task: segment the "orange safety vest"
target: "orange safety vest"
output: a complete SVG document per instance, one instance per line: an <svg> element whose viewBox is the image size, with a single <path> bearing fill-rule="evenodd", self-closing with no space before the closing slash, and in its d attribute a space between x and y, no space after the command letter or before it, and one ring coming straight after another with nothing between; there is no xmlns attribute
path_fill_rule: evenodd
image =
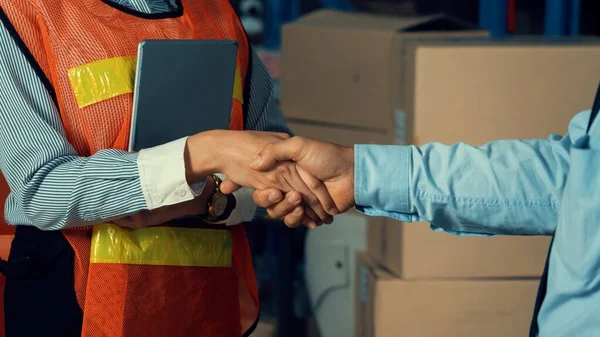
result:
<svg viewBox="0 0 600 337"><path fill-rule="evenodd" d="M9 192L9 188L3 176L0 173L0 259L8 260L11 242L15 231L13 227L7 225L4 220L4 210L6 198ZM4 277L0 274L0 304L4 303L4 295L5 281ZM4 320L3 305L0 308L0 337L4 337L4 328L5 324Z"/></svg>
<svg viewBox="0 0 600 337"><path fill-rule="evenodd" d="M244 226L205 228L178 228L169 226L130 230L103 223L94 227L62 230L74 250L75 291L84 315L82 337L178 336L226 336L239 337L253 327L258 317L258 293ZM161 15L137 15L100 0L2 0L0 6L40 69L42 77L55 97L67 138L81 156L89 156L103 149L127 150L128 145L132 106L133 75L138 44L145 39L189 39L236 40L239 48L230 122L230 129L243 130L242 93L250 59L248 42L243 27L228 0L180 0L181 12Z"/></svg>

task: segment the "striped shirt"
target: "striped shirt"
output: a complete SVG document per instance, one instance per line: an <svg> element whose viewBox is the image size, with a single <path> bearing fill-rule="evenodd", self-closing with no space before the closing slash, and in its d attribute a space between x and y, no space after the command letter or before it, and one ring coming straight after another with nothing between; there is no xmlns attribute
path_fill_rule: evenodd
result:
<svg viewBox="0 0 600 337"><path fill-rule="evenodd" d="M111 149L101 151L89 157L80 157L67 140L59 112L50 95L6 27L6 22L0 25L0 169L11 187L11 193L6 202L5 217L8 223L15 225L33 225L42 229L50 230L94 224L171 204L189 200L194 197L185 181L185 169L183 163L183 149L185 141L178 141L134 154ZM249 96L245 100L249 106L245 122L245 129L289 133L284 119L272 96L273 87L267 69L254 53L251 66L246 83L249 87ZM176 9L176 0L112 0L118 4L139 12L154 14ZM178 173L166 175L173 178L165 178L165 170ZM178 198L178 193L184 184L186 189Z"/></svg>

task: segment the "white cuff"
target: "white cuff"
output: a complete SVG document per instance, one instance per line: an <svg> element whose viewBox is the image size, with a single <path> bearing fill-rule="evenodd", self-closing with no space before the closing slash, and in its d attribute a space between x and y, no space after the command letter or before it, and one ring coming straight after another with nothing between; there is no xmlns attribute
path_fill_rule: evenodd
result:
<svg viewBox="0 0 600 337"><path fill-rule="evenodd" d="M198 184L199 190L194 191L188 184L186 179L184 153L187 137L169 143L140 151L137 160L142 191L149 210L180 203L191 200L195 197L196 194L202 191L203 184Z"/></svg>
<svg viewBox="0 0 600 337"><path fill-rule="evenodd" d="M186 179L184 153L187 137L169 143L148 149L140 150L138 157L138 166L142 191L149 210L189 201L201 194L205 185L205 182L195 183L190 187ZM242 188L234 193L236 200L236 207L228 219L221 222L229 226L252 221L256 210L256 206L252 198L253 189ZM225 181L226 176L222 174L217 175Z"/></svg>

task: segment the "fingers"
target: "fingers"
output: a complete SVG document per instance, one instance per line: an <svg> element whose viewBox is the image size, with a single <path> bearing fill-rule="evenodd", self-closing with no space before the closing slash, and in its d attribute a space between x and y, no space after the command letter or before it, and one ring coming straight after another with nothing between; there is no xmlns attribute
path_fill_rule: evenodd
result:
<svg viewBox="0 0 600 337"><path fill-rule="evenodd" d="M303 146L303 140L297 136L289 139L268 144L264 149L260 151L250 164L250 167L256 170L264 171L269 169L279 161L293 160L297 162L300 157Z"/></svg>
<svg viewBox="0 0 600 337"><path fill-rule="evenodd" d="M312 211L312 215L308 215L311 213L309 208L306 209L301 206L297 206L293 211L288 214L284 217L284 222L288 227L293 228L300 227L303 223L307 227L311 229L315 229L321 223L316 215Z"/></svg>
<svg viewBox="0 0 600 337"><path fill-rule="evenodd" d="M317 198L321 206L327 213L331 215L335 215L339 213L334 201L326 187L323 182L307 172L299 166L295 165L299 175L306 185ZM323 219L324 221L327 219Z"/></svg>
<svg viewBox="0 0 600 337"><path fill-rule="evenodd" d="M282 201L283 195L280 190L271 188L271 189L258 190L254 191L253 196L253 200L257 206L262 207L267 209L275 206Z"/></svg>
<svg viewBox="0 0 600 337"><path fill-rule="evenodd" d="M305 217L304 215L304 211L303 207L299 205L295 207L292 211L283 218L283 220L286 225L287 226L291 228L295 228L301 225Z"/></svg>
<svg viewBox="0 0 600 337"><path fill-rule="evenodd" d="M291 213L299 207L302 201L302 197L301 194L295 191L287 192L284 200L270 207L267 207L267 211L270 217L277 219L282 219L287 215ZM299 215L299 216L303 215L303 211ZM302 207L299 208L302 210Z"/></svg>
<svg viewBox="0 0 600 337"><path fill-rule="evenodd" d="M241 188L242 186L239 185L228 179L222 182L220 186L220 191L224 194L231 194L235 192Z"/></svg>
<svg viewBox="0 0 600 337"><path fill-rule="evenodd" d="M290 228L294 228L303 224L310 228L315 228L321 223L319 218L311 208L305 209L301 204L302 200L302 196L299 192L295 191L288 192L283 199L280 191L276 189L268 189L264 190L258 190L253 193L253 201L260 207L266 208L269 216L274 219L283 219L284 223Z"/></svg>
<svg viewBox="0 0 600 337"><path fill-rule="evenodd" d="M309 208L310 207L305 207L304 211L305 213L305 217L302 221L302 223L308 227L308 228L313 229L319 226L323 223L313 209Z"/></svg>
<svg viewBox="0 0 600 337"><path fill-rule="evenodd" d="M307 206L313 210L317 215L321 222L326 222L331 221L331 215L323 208L319 199L313 192L305 183L303 179L300 176L294 165L294 170L291 172L291 176L287 180L290 185L292 190L298 191L302 196L302 198Z"/></svg>
<svg viewBox="0 0 600 337"><path fill-rule="evenodd" d="M326 222L330 221L331 215L327 213L321 204L320 200L306 184L299 174L295 163L291 162L280 162L271 171L265 174L266 180L266 186L272 186L283 191L295 191L299 192L306 205L312 209L318 217L315 219L320 219L321 222Z"/></svg>

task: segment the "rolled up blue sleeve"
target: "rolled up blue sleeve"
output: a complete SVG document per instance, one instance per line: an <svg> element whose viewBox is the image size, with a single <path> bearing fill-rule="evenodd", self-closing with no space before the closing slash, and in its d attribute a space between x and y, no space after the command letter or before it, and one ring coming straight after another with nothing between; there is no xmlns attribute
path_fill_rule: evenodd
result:
<svg viewBox="0 0 600 337"><path fill-rule="evenodd" d="M355 199L358 209L372 216L389 216L407 222L417 221L416 215L411 213L410 182L411 160L412 148L407 146L355 145Z"/></svg>
<svg viewBox="0 0 600 337"><path fill-rule="evenodd" d="M565 136L551 135L548 139L514 140L499 140L480 146L473 146L463 143L448 145L432 143L421 146L407 146L355 145L355 198L358 210L370 216L383 216L406 222L425 221L431 224L432 229L460 235L548 235L554 232L560 200L569 168L569 153L573 136L579 137L584 131L584 127L589 111L576 115L569 126L569 133Z"/></svg>

